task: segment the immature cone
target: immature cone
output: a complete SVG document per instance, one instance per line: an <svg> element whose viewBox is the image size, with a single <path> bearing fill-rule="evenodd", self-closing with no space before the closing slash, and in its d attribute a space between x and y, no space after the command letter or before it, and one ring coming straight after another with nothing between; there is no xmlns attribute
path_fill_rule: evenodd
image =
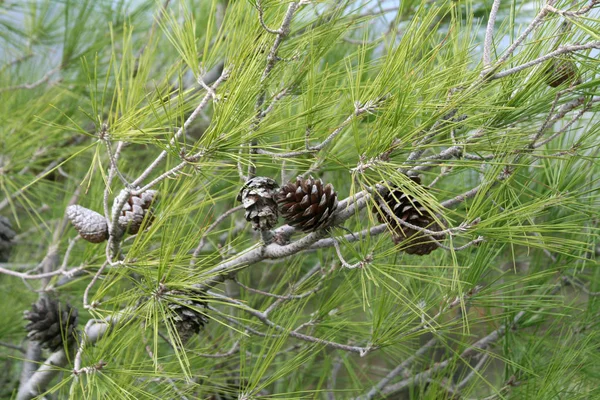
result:
<svg viewBox="0 0 600 400"><path fill-rule="evenodd" d="M171 301L168 306L173 312L172 317L179 335L182 343L185 344L193 335L198 334L203 327L207 324L208 318L200 310L206 309L206 303L197 298L193 298L195 293L175 292L175 297L171 297Z"/></svg>
<svg viewBox="0 0 600 400"><path fill-rule="evenodd" d="M78 205L72 205L67 207L66 214L68 218L82 238L92 243L99 243L105 241L108 237L108 226L105 218L98 213Z"/></svg>
<svg viewBox="0 0 600 400"><path fill-rule="evenodd" d="M388 209L392 211L395 217L410 224L433 231L439 231L440 227L435 221L432 215L422 206L418 200L405 193L399 188L394 188L391 190L387 190L377 198L378 204L373 207L373 211L377 216L380 222L385 222L393 229L393 239L396 244L403 243L403 251L409 254L424 255L429 254L438 247L434 241L429 237L421 232L402 225L393 217L389 215L383 207L383 204L387 205ZM421 181L419 177L409 177L412 181L420 185Z"/></svg>
<svg viewBox="0 0 600 400"><path fill-rule="evenodd" d="M245 217L247 221L251 222L254 230L268 230L272 228L277 224L278 214L276 199L278 185L273 179L265 177L256 177L247 181L237 196L237 200L242 202L245 212Z"/></svg>
<svg viewBox="0 0 600 400"><path fill-rule="evenodd" d="M545 70L545 82L552 87L557 87L566 84L568 85L581 83L578 69L574 61L570 59L553 59Z"/></svg>
<svg viewBox="0 0 600 400"><path fill-rule="evenodd" d="M288 224L301 229L306 232L324 229L330 226L333 221L333 217L338 205L337 194L331 184L324 185L320 179L316 180L312 177L305 179L298 177L295 182L291 182L282 187L279 193L278 200L282 214Z"/></svg>
<svg viewBox="0 0 600 400"><path fill-rule="evenodd" d="M13 240L16 234L12 229L11 223L7 218L0 216L0 262L7 262L13 245Z"/></svg>
<svg viewBox="0 0 600 400"><path fill-rule="evenodd" d="M32 309L24 312L24 318L30 321L25 328L28 332L28 338L33 341L39 342L43 348L46 348L54 352L62 348L67 347L76 342L76 331L78 320L78 310L67 304L65 305L58 302L58 300L43 297L32 305Z"/></svg>
<svg viewBox="0 0 600 400"><path fill-rule="evenodd" d="M153 200L157 193L155 190L147 190L139 195L130 195L127 201L122 208L121 214L118 219L119 226L126 232L130 234L137 234L141 227L146 214L152 214L150 207L152 204ZM113 207L115 207L118 202L118 197L115 199Z"/></svg>

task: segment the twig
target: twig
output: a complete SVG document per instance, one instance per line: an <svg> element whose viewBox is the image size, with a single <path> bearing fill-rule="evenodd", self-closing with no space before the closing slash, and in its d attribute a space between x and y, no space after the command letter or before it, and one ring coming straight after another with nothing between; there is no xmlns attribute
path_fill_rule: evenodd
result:
<svg viewBox="0 0 600 400"><path fill-rule="evenodd" d="M533 144L532 147L536 149L550 142L568 130L578 119L582 117L584 113L588 111L587 106L581 110L567 123L558 131L554 133L554 134L543 140L538 143Z"/></svg>
<svg viewBox="0 0 600 400"><path fill-rule="evenodd" d="M277 103L283 98L290 92L290 88L285 88L272 98L273 99L269 105L259 114L261 119L262 119L272 111Z"/></svg>
<svg viewBox="0 0 600 400"><path fill-rule="evenodd" d="M260 337L264 337L277 338L282 336L279 334L272 334L264 333L245 324L232 317L218 309L214 307L209 305L208 309L214 312L219 315L225 320L238 326L242 327L245 331Z"/></svg>
<svg viewBox="0 0 600 400"><path fill-rule="evenodd" d="M221 223L221 222L232 214L244 208L242 204L232 208L226 211L219 216L203 233L198 244L193 253L190 262L190 266L194 265L198 256L205 244L205 240L207 235Z"/></svg>
<svg viewBox="0 0 600 400"><path fill-rule="evenodd" d="M485 34L483 54L483 59L484 71L490 67L491 63L491 50L493 43L493 39L494 27L498 10L500 5L500 0L494 0L490 13L486 30Z"/></svg>
<svg viewBox="0 0 600 400"><path fill-rule="evenodd" d="M384 223L363 230L342 236L344 241L349 242L353 242L358 241L365 238L369 236L375 236L387 232L389 228L388 224ZM334 244L338 239L332 237L319 240L309 247L309 250L315 250L334 246Z"/></svg>
<svg viewBox="0 0 600 400"><path fill-rule="evenodd" d="M384 97L377 100L370 100L361 105L358 101L355 104L355 111L343 121L322 143L311 147L308 140L310 132L310 128L307 128L305 136L305 150L301 150L282 153L276 153L260 149L256 149L254 153L268 155L277 158L285 158L296 157L301 155L312 154L321 150L338 136L343 130L349 124L357 117L365 113L371 113L388 97Z"/></svg>
<svg viewBox="0 0 600 400"><path fill-rule="evenodd" d="M251 292L259 294L268 297L276 298L282 300L287 300L300 299L305 298L317 292L320 288L322 282L319 282L316 287L305 292L297 295L292 294L286 295L279 295L275 294L249 287L243 284L234 276L233 280L236 284L245 289Z"/></svg>
<svg viewBox="0 0 600 400"><path fill-rule="evenodd" d="M211 93L207 93L196 108L174 135L169 144L169 148L172 147L182 134L186 131L193 121L197 118L208 102L211 97ZM131 185L133 187L137 187L148 177L161 161L165 159L168 154L167 150L163 150L157 157ZM225 68L218 79L210 86L214 90L229 77L229 70Z"/></svg>
<svg viewBox="0 0 600 400"><path fill-rule="evenodd" d="M131 196L131 188L124 188L115 199L111 212L111 218L107 221L111 221L109 229L109 236L105 250L107 260L109 264L114 265L113 258L118 258L120 255L121 244L120 243L124 233L118 222L120 216L123 208Z"/></svg>
<svg viewBox="0 0 600 400"><path fill-rule="evenodd" d="M16 350L24 354L26 353L26 349L21 346L16 345L9 343L0 341L0 346Z"/></svg>
<svg viewBox="0 0 600 400"><path fill-rule="evenodd" d="M580 289L586 294L593 297L600 296L600 291L591 291L587 288L586 288L585 284L581 283L575 279L564 276L563 275L562 279L572 285Z"/></svg>
<svg viewBox="0 0 600 400"><path fill-rule="evenodd" d="M58 373L62 371L62 367L66 365L68 361L67 355L64 349L60 349L50 355L50 356L24 384L20 386L17 396L17 400L30 400L44 392L46 387Z"/></svg>
<svg viewBox="0 0 600 400"><path fill-rule="evenodd" d="M109 202L109 198L111 193L111 189L112 183L116 174L116 170L119 157L124 146L124 142L120 141L117 145L114 155L111 155L111 162L108 174L107 181L105 185L103 197L103 201L104 215L108 225L109 231L111 228L111 224Z"/></svg>
<svg viewBox="0 0 600 400"><path fill-rule="evenodd" d="M144 186L140 188L136 189L131 192L132 195L138 195L150 189L155 186L159 183L168 178L172 179L181 173L181 170L188 165L196 162L206 154L206 150L202 150L191 156L182 156L183 161L167 171L160 175Z"/></svg>
<svg viewBox="0 0 600 400"><path fill-rule="evenodd" d="M460 391L461 390L469 383L469 381L473 379L479 372L483 367L491 355L488 353L483 354L483 355L475 366L471 368L471 370L467 375L467 376L460 381L456 386L456 389Z"/></svg>
<svg viewBox="0 0 600 400"><path fill-rule="evenodd" d="M552 118L554 111L559 100L565 91L557 92L553 101L551 105L550 110L544 122L532 139L529 148L533 148L538 139L542 136L545 130L549 127L551 118Z"/></svg>
<svg viewBox="0 0 600 400"><path fill-rule="evenodd" d="M547 5L546 7L552 12L558 14L562 16L571 17L575 17L580 16L588 12L600 2L597 0L591 0L587 5L576 11L566 11L558 9L557 9L551 5Z"/></svg>
<svg viewBox="0 0 600 400"><path fill-rule="evenodd" d="M318 263L314 266L295 283L290 290L294 290L294 288L300 287L302 284L312 277L315 273L321 269L321 265ZM280 298L272 303L263 313L267 316L276 308L284 302L288 300L288 298ZM317 285L318 288L320 285L325 276L323 275L320 282ZM310 292L304 292L308 294L309 296Z"/></svg>
<svg viewBox="0 0 600 400"><path fill-rule="evenodd" d="M52 75L53 75L62 68L59 66L48 71L42 78L37 81L30 83L26 83L13 86L9 87L0 88L0 93L8 91L12 91L16 90L25 89L30 90L36 88L41 85L49 81Z"/></svg>
<svg viewBox="0 0 600 400"><path fill-rule="evenodd" d="M272 34L278 35L282 33L282 29L281 28L277 29L271 29L267 27L264 21L264 11L260 0L256 0L256 6L258 13L259 18L259 22L265 31Z"/></svg>
<svg viewBox="0 0 600 400"><path fill-rule="evenodd" d="M377 100L370 100L361 105L358 101L355 104L355 109L353 113L342 122L324 141L319 144L315 146L308 146L308 141L306 151L318 151L322 149L327 145L341 133L345 127L357 117L365 113L370 113L374 111L387 97L382 98Z"/></svg>
<svg viewBox="0 0 600 400"><path fill-rule="evenodd" d="M437 338L433 337L435 338L430 339L427 343L417 350L413 355L409 357L392 370L363 396L357 398L356 400L370 400L374 398L391 380L403 373L419 358L429 351L437 342Z"/></svg>
<svg viewBox="0 0 600 400"><path fill-rule="evenodd" d="M327 395L329 400L335 400L335 391L337 376L343 365L343 360L341 357L337 357L334 363L331 374L328 380L327 387L328 390Z"/></svg>
<svg viewBox="0 0 600 400"><path fill-rule="evenodd" d="M4 274L16 277L21 279L28 280L45 279L50 278L57 275L70 276L79 272L85 269L85 267L79 267L68 270L67 271L64 267L54 271L36 274L29 274L28 272L22 273L0 267L0 274Z"/></svg>
<svg viewBox="0 0 600 400"><path fill-rule="evenodd" d="M373 258L372 254L367 255L364 260L358 262L354 264L349 264L344 258L341 251L339 243L337 239L333 238L334 240L333 244L337 255L343 267L349 269L364 268L368 264L372 262Z"/></svg>
<svg viewBox="0 0 600 400"><path fill-rule="evenodd" d="M275 41L267 57L267 64L263 72L261 80L264 81L270 73L274 66L277 60L277 56L278 50L284 38L289 34L290 28L291 23L294 15L298 8L301 2L291 2L287 10L280 27L276 32L277 36L276 35ZM262 102L259 107L262 106Z"/></svg>
<svg viewBox="0 0 600 400"><path fill-rule="evenodd" d="M489 190L493 186L502 181L506 179L510 175L502 174L493 182L485 182L463 193L458 195L451 199L444 201L440 203L442 207L446 208L450 208L459 204L470 198L475 197L478 193L484 189Z"/></svg>
<svg viewBox="0 0 600 400"><path fill-rule="evenodd" d="M91 344L95 343L99 340L116 324L123 319L132 308L125 308L117 313L108 317L104 320L92 319L88 320L83 330L83 334L79 341L79 345L73 361L73 371L74 379L71 385L75 385L78 379L78 375L84 370L81 366L82 362L82 357L86 344Z"/></svg>
<svg viewBox="0 0 600 400"><path fill-rule="evenodd" d="M494 75L489 78L491 80L499 79L507 76L521 71L528 68L541 63L562 54L571 53L576 51L592 49L600 49L600 41L595 41L580 45L567 45L545 55L523 64L518 66L501 72Z"/></svg>
<svg viewBox="0 0 600 400"><path fill-rule="evenodd" d="M526 39L528 35L542 23L547 14L548 14L549 10L544 6L532 21L522 33L511 45L497 61L494 65L496 68L505 62L514 52L519 45ZM490 73L493 69L493 68L485 72ZM556 1L552 0L548 3Z"/></svg>
<svg viewBox="0 0 600 400"><path fill-rule="evenodd" d="M505 334L508 329L516 329L519 322L528 310L522 310L515 315L511 322L501 325L500 327L471 345L460 354L460 358L466 358L486 349L501 338ZM447 367L453 359L449 358L443 361L435 363L434 366L424 371L395 384L387 386L380 391L382 395L387 396L400 391L408 387L412 387L428 380L434 373ZM554 287L550 293L556 293L561 287L560 283ZM540 308L535 312L540 312L544 308Z"/></svg>
<svg viewBox="0 0 600 400"><path fill-rule="evenodd" d="M440 131L440 129L445 122L452 119L458 110L454 109L443 115L438 121L437 120L429 130L424 132L424 136L417 142L417 150L410 153L406 161L411 162L415 161L422 156L426 149L424 146L430 143L433 139Z"/></svg>
<svg viewBox="0 0 600 400"><path fill-rule="evenodd" d="M110 168L119 178L124 186L128 188L129 184L118 168L117 163L117 157L113 154L108 129L108 124L103 123L101 128L101 132L98 133L99 138L105 143L110 162ZM119 153L123 145L118 145L118 151Z"/></svg>
<svg viewBox="0 0 600 400"><path fill-rule="evenodd" d="M1 67L0 68L0 72L3 72L4 70L17 64L19 64L28 59L34 56L35 55L31 52L19 57L6 63Z"/></svg>
<svg viewBox="0 0 600 400"><path fill-rule="evenodd" d="M192 352L194 355L205 358L225 358L230 356L236 353L240 350L240 341L238 340L232 345L231 349L224 353L202 353L195 351Z"/></svg>
<svg viewBox="0 0 600 400"><path fill-rule="evenodd" d="M482 236L477 237L477 238L470 241L464 245L457 247L449 247L441 243L434 238L433 238L429 236L430 239L434 241L437 246L443 249L450 251L461 251L466 249L472 246L478 245L480 243L484 241L484 237Z"/></svg>
<svg viewBox="0 0 600 400"><path fill-rule="evenodd" d="M84 309L88 309L97 307L99 304L98 302L94 302L90 305L88 302L88 298L89 292L96 282L106 267L110 263L107 261L102 264L102 265L98 270L90 282L86 287L84 291L83 298L83 303Z"/></svg>
<svg viewBox="0 0 600 400"><path fill-rule="evenodd" d="M272 33L276 34L275 40L268 54L265 68L261 77L261 83L263 85L278 60L277 54L280 46L284 39L289 33L292 20L300 4L304 4L300 1L290 3L279 29L276 31L272 31L264 25L264 21L262 21L262 8L257 1L257 7L259 11L259 19L263 28ZM251 131L257 131L261 121L264 116L261 110L265 100L266 89L263 87L258 96L255 106L256 116L251 127ZM256 167L250 158L248 169L248 173L246 179L250 179L254 177L256 173ZM257 153L257 141L253 139L249 145L249 150L250 156ZM243 172L239 174L243 177Z"/></svg>
<svg viewBox="0 0 600 400"><path fill-rule="evenodd" d="M396 216L386 203L382 202L379 205L385 212L388 216L394 219L394 221L398 223L403 226L430 236L441 236L454 235L457 233L463 233L476 225L480 222L480 218L476 218L476 219L469 223L465 222L461 223L458 227L443 229L445 230L435 231L421 227L411 224Z"/></svg>
<svg viewBox="0 0 600 400"><path fill-rule="evenodd" d="M447 367L450 363L450 359L445 360L437 363L432 367L427 370L392 385L388 385L380 391L381 394L387 396L400 391L408 387L417 385L429 379L434 373ZM525 311L520 311L513 319L512 323L503 325L499 328L476 342L461 353L460 357L463 358L469 357L477 352L485 349L502 337L509 327L515 327L521 318L525 315Z"/></svg>
<svg viewBox="0 0 600 400"><path fill-rule="evenodd" d="M217 293L211 292L211 295L229 303L234 304L244 311L252 315L257 318L266 325L275 329L276 330L287 333L290 336L300 340L320 344L329 347L350 352L357 353L363 356L378 348L377 346L372 346L372 345L365 347L352 346L339 343L303 334L293 331L291 331L284 327L279 325L268 319L264 313L252 308L241 302L223 295Z"/></svg>

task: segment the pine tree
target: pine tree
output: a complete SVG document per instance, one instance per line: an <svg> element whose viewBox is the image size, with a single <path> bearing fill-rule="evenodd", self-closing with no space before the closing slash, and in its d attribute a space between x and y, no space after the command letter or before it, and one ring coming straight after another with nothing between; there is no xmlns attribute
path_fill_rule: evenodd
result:
<svg viewBox="0 0 600 400"><path fill-rule="evenodd" d="M591 399L599 396L599 179L600 117L597 1L502 2L448 1L187 0L91 1L26 0L0 2L0 103L0 300L3 306L0 316L0 398L229 399L281 398L348 399Z"/></svg>

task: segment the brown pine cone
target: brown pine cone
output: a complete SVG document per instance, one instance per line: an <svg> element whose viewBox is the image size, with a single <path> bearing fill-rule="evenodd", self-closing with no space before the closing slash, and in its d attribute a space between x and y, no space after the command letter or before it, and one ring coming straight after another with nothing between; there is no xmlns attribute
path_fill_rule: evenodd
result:
<svg viewBox="0 0 600 400"><path fill-rule="evenodd" d="M81 237L87 241L93 243L100 243L104 241L108 238L108 226L105 218L99 213L78 205L72 205L67 208L66 213L67 217L78 232Z"/></svg>
<svg viewBox="0 0 600 400"><path fill-rule="evenodd" d="M27 325L28 337L30 340L39 342L43 348L46 348L54 352L62 348L67 347L76 342L76 330L78 322L78 310L72 307L68 304L64 305L55 299L50 299L46 297L42 297L38 302L32 305L32 309L24 312L24 318L30 321Z"/></svg>
<svg viewBox="0 0 600 400"><path fill-rule="evenodd" d="M571 84L575 85L581 83L578 69L574 61L569 58L564 59L553 59L545 70L545 82L552 87L557 87L564 84L571 85Z"/></svg>
<svg viewBox="0 0 600 400"><path fill-rule="evenodd" d="M130 195L122 210L118 220L119 226L126 232L130 234L137 234L141 227L144 219L147 214L153 215L150 208L157 193L155 190L148 190L138 195ZM115 205L119 199L115 198Z"/></svg>
<svg viewBox="0 0 600 400"><path fill-rule="evenodd" d="M9 258L12 248L13 244L13 240L16 234L13 230L10 222L7 218L0 216L0 262L7 262Z"/></svg>
<svg viewBox="0 0 600 400"><path fill-rule="evenodd" d="M305 179L298 177L295 182L291 182L282 187L279 193L278 200L281 212L287 223L306 232L314 231L330 227L333 221L333 217L338 205L337 194L331 184L324 185L320 179L316 180L312 177Z"/></svg>
<svg viewBox="0 0 600 400"><path fill-rule="evenodd" d="M253 229L262 231L271 229L277 224L278 214L277 204L275 200L279 186L273 179L266 177L256 177L248 180L240 191L237 197L237 201L241 201L245 210L245 217L247 221L251 222Z"/></svg>
<svg viewBox="0 0 600 400"><path fill-rule="evenodd" d="M208 319L203 311L206 309L206 303L199 298L199 294L194 292L173 291L169 299L168 308L173 312L171 316L180 337L182 343L185 344L193 335L198 334L203 327L208 323Z"/></svg>
<svg viewBox="0 0 600 400"><path fill-rule="evenodd" d="M438 247L434 241L429 237L421 232L402 225L393 217L388 214L381 205L384 204L391 210L396 218L416 226L434 231L439 231L440 227L435 221L434 216L425 209L418 200L405 193L398 187L387 190L378 196L377 201L378 204L373 207L373 211L377 216L380 222L386 223L392 228L393 234L393 239L396 244L403 243L402 250L408 254L425 255L430 253ZM409 177L414 183L421 185L421 180L417 177Z"/></svg>

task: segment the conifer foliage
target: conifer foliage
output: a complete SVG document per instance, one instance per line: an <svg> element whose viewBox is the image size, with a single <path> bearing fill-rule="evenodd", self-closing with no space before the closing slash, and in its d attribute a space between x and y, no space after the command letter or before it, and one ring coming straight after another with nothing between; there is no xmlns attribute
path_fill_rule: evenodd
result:
<svg viewBox="0 0 600 400"><path fill-rule="evenodd" d="M0 1L0 316L0 398L29 399L451 399L590 399L598 397L600 330L599 218L600 190L599 4L597 0L486 1L292 0L8 0Z"/></svg>

